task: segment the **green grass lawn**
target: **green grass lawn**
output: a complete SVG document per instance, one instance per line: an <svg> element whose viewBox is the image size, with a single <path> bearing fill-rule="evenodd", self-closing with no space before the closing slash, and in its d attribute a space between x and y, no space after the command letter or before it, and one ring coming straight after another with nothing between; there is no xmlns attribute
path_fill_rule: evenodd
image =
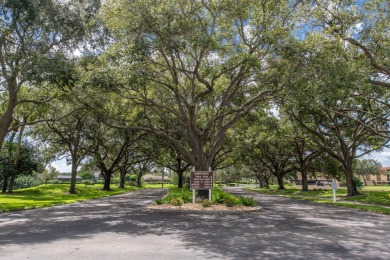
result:
<svg viewBox="0 0 390 260"><path fill-rule="evenodd" d="M162 186L162 184L154 184L144 183L143 186L144 188L169 188L178 186L174 184L164 184L163 187Z"/></svg>
<svg viewBox="0 0 390 260"><path fill-rule="evenodd" d="M69 184L47 184L34 187L17 190L10 194L0 194L0 211L6 211L39 208L63 204L67 204L76 202L124 193L141 189L139 188L130 186L120 190L115 184L111 186L112 191L103 191L102 189L103 185L96 184L87 186L83 184L77 184L76 187L77 194L68 194Z"/></svg>
<svg viewBox="0 0 390 260"><path fill-rule="evenodd" d="M390 214L390 191L390 186L364 186L359 191L362 195L351 197L347 197L347 193L346 188L339 188L336 193L337 201L335 205L377 212L379 213ZM284 190L277 190L277 186L271 186L270 189L264 189L256 188L251 190L267 194L280 195L301 199L314 201L322 203L333 204L333 190L310 190L304 192L295 187L288 187ZM362 205L357 203L363 203L368 205Z"/></svg>

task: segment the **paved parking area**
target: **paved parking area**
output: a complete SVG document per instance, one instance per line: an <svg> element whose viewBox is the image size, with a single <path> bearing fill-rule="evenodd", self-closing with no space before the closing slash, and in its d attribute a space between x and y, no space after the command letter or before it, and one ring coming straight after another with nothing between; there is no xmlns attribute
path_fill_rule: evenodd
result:
<svg viewBox="0 0 390 260"><path fill-rule="evenodd" d="M0 259L179 259L390 259L390 216L319 204L287 198L248 192L238 188L231 188L230 192L247 196L253 196L257 202L264 210L260 212L237 214L160 213L148 212L144 207L165 194L167 190L144 190L116 196L79 203L48 208L6 213L0 213Z"/></svg>

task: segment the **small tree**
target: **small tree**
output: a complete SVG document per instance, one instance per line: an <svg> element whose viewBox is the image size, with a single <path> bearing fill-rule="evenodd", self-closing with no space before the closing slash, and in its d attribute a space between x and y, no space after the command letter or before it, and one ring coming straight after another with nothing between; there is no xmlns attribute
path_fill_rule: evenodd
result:
<svg viewBox="0 0 390 260"><path fill-rule="evenodd" d="M380 173L380 169L383 165L381 163L373 159L364 159L360 160L355 160L354 165L354 173L358 176L362 178L365 186L367 186L367 178L371 175L377 175Z"/></svg>
<svg viewBox="0 0 390 260"><path fill-rule="evenodd" d="M83 171L78 174L83 180L95 180L95 177L93 173L89 171Z"/></svg>
<svg viewBox="0 0 390 260"><path fill-rule="evenodd" d="M31 175L35 171L40 171L40 165L39 156L36 152L36 149L30 144L26 142L22 143L18 157L18 163L19 164L15 165L15 159L17 147L17 144L11 142L7 142L3 144L3 148L0 153L0 180L2 184L2 192L5 193L8 188L8 192L12 192L13 187L9 185L9 180L12 176L16 177L20 175Z"/></svg>

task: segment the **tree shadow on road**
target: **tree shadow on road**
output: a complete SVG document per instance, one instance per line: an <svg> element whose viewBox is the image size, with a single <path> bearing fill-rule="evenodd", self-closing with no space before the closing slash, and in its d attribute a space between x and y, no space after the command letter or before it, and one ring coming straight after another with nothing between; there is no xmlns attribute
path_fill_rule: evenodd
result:
<svg viewBox="0 0 390 260"><path fill-rule="evenodd" d="M389 231L385 216L326 206L319 206L313 203L272 196L265 196L258 194L251 194L261 206L265 207L264 211L238 214L214 214L166 212L150 212L144 209L145 204L155 200L163 191L138 191L130 194L80 203L44 209L6 213L0 214L0 244L3 248L9 245L31 245L52 243L66 239L81 240L112 234L132 240L144 237L152 237L175 241L177 247L183 250L191 249L195 257L204 258L249 259L295 259L318 258L381 259L390 258L390 253L379 254L373 253L383 251L383 243ZM95 247L110 246L109 240Z"/></svg>

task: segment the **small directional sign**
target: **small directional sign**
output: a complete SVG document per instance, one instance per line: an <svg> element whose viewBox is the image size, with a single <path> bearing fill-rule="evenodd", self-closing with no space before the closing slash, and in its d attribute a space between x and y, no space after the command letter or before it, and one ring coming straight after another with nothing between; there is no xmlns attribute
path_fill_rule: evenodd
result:
<svg viewBox="0 0 390 260"><path fill-rule="evenodd" d="M195 172L191 172L190 187L192 189L205 190L212 189L213 187L213 172L211 171L193 171Z"/></svg>
<svg viewBox="0 0 390 260"><path fill-rule="evenodd" d="M338 190L338 185L336 181L334 179L331 184L332 190Z"/></svg>

